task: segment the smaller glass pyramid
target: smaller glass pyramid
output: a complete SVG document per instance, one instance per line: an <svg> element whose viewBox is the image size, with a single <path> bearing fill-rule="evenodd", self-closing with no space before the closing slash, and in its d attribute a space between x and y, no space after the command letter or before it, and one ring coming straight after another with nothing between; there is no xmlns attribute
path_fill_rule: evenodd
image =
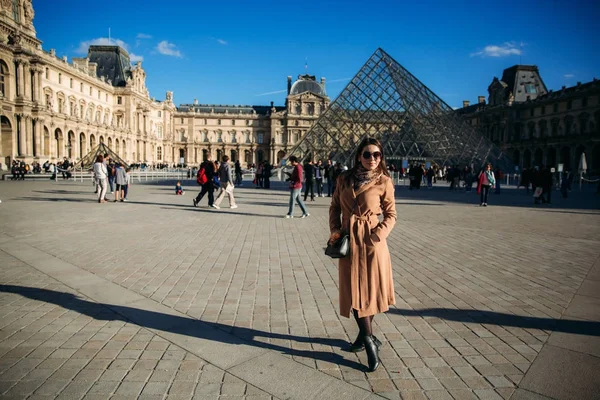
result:
<svg viewBox="0 0 600 400"><path fill-rule="evenodd" d="M86 155L79 161L73 166L76 168L91 169L93 165L96 161L97 155L102 155L109 154L110 159L117 163L122 164L121 163L128 167L127 163L113 151L107 146L103 143L101 143L95 147Z"/></svg>

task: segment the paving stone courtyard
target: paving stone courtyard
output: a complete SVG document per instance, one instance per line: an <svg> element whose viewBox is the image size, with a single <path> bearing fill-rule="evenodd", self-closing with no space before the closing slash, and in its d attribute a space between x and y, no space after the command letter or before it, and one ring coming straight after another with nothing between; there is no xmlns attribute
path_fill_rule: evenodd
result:
<svg viewBox="0 0 600 400"><path fill-rule="evenodd" d="M345 347L357 334L356 322L338 316L337 263L323 254L328 234L329 197L307 202L310 218L284 219L289 193L277 182L271 191L243 186L235 190L239 208L231 211L225 198L221 210L190 206L198 188L189 182L185 196L174 196L172 182L147 182L133 184L128 203L96 204L91 183L66 181L0 182L0 398L5 399L376 399L598 399L600 391L600 198L594 188L574 189L567 200L554 191L553 204L534 206L531 196L511 188L490 197L488 208L479 207L476 193L449 192L445 185L413 192L399 186L396 192L398 222L388 241L392 255L397 303L389 312L375 317L375 333L383 342L381 367L374 373L365 373L366 355L346 352Z"/></svg>

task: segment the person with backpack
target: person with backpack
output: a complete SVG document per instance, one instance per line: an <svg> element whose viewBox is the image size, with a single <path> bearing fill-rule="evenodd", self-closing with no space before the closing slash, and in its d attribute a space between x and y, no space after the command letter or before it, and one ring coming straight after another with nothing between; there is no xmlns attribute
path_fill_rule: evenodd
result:
<svg viewBox="0 0 600 400"><path fill-rule="evenodd" d="M308 213L301 196L303 176L303 169L299 162L298 158L295 156L290 156L288 160L293 168L293 172L291 173L290 178L286 180L289 181L290 194L289 203L289 210L285 217L286 218L294 218L293 214L294 210L295 202L297 202L302 212L302 216L299 218L307 218L310 214Z"/></svg>
<svg viewBox="0 0 600 400"><path fill-rule="evenodd" d="M193 199L193 204L196 208L198 204L207 193L208 195L208 206L212 207L214 203L214 187L215 165L212 159L212 155L209 153L206 161L202 163L199 169L197 176L197 183L201 185L202 188L197 197Z"/></svg>
<svg viewBox="0 0 600 400"><path fill-rule="evenodd" d="M222 157L222 162L218 170L218 173L220 181L220 192L212 207L216 209L220 209L220 204L226 193L228 196L229 203L231 209L239 208L237 207L233 194L234 187L233 180L233 176L231 168L228 162L230 158L226 155Z"/></svg>
<svg viewBox="0 0 600 400"><path fill-rule="evenodd" d="M490 189L495 186L496 180L491 164L487 163L484 169L479 173L478 180L477 193L481 195L481 206L487 207L488 196Z"/></svg>

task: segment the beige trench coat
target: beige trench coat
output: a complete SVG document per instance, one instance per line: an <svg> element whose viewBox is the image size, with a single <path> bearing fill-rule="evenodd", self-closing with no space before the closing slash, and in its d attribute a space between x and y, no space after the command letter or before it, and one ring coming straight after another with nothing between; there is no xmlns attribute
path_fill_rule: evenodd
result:
<svg viewBox="0 0 600 400"><path fill-rule="evenodd" d="M350 254L339 260L339 293L340 315L349 318L352 309L356 309L360 318L387 311L390 305L395 304L395 299L391 260L386 239L395 225L397 216L395 207L394 186L391 178L384 176L355 190L352 184L346 185L344 173L338 179L329 212L330 232L340 230L350 235ZM379 221L380 214L383 214L383 221Z"/></svg>

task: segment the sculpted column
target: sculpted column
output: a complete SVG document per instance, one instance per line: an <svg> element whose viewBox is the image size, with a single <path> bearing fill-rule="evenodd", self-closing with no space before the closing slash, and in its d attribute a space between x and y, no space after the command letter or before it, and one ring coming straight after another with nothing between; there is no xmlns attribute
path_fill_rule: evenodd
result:
<svg viewBox="0 0 600 400"><path fill-rule="evenodd" d="M24 95L24 61L22 60L16 60L17 66L17 97L23 97Z"/></svg>
<svg viewBox="0 0 600 400"><path fill-rule="evenodd" d="M37 70L36 74L37 78L37 100L40 104L41 103L43 99L42 82L42 74L44 71L42 67L41 67Z"/></svg>
<svg viewBox="0 0 600 400"><path fill-rule="evenodd" d="M26 138L27 152L27 156L32 156L33 154L34 141L33 140L33 125L34 123L32 118L29 114L25 117L26 119L26 123L25 123L27 134Z"/></svg>
<svg viewBox="0 0 600 400"><path fill-rule="evenodd" d="M37 132L36 134L38 139L36 139L36 146L37 156L40 157L46 155L46 150L44 145L43 128L42 130L44 121L43 119L38 117L36 121L35 128Z"/></svg>
<svg viewBox="0 0 600 400"><path fill-rule="evenodd" d="M26 61L23 65L23 73L22 77L23 87L24 92L23 93L23 97L29 100L31 100L31 74L30 70L29 65Z"/></svg>
<svg viewBox="0 0 600 400"><path fill-rule="evenodd" d="M36 66L30 70L33 72L31 79L32 81L32 101L37 102L41 101L40 100L40 95L39 97L40 92L39 88L41 80L39 79L40 77L40 68Z"/></svg>
<svg viewBox="0 0 600 400"><path fill-rule="evenodd" d="M18 127L18 155L22 157L25 156L26 152L26 136L25 119L23 114L16 114L18 121L17 123Z"/></svg>
<svg viewBox="0 0 600 400"><path fill-rule="evenodd" d="M41 125L42 123L40 118L36 116L33 120L33 126L34 148L34 157L38 157L39 158L43 156L42 149L42 143L43 139L41 133Z"/></svg>

